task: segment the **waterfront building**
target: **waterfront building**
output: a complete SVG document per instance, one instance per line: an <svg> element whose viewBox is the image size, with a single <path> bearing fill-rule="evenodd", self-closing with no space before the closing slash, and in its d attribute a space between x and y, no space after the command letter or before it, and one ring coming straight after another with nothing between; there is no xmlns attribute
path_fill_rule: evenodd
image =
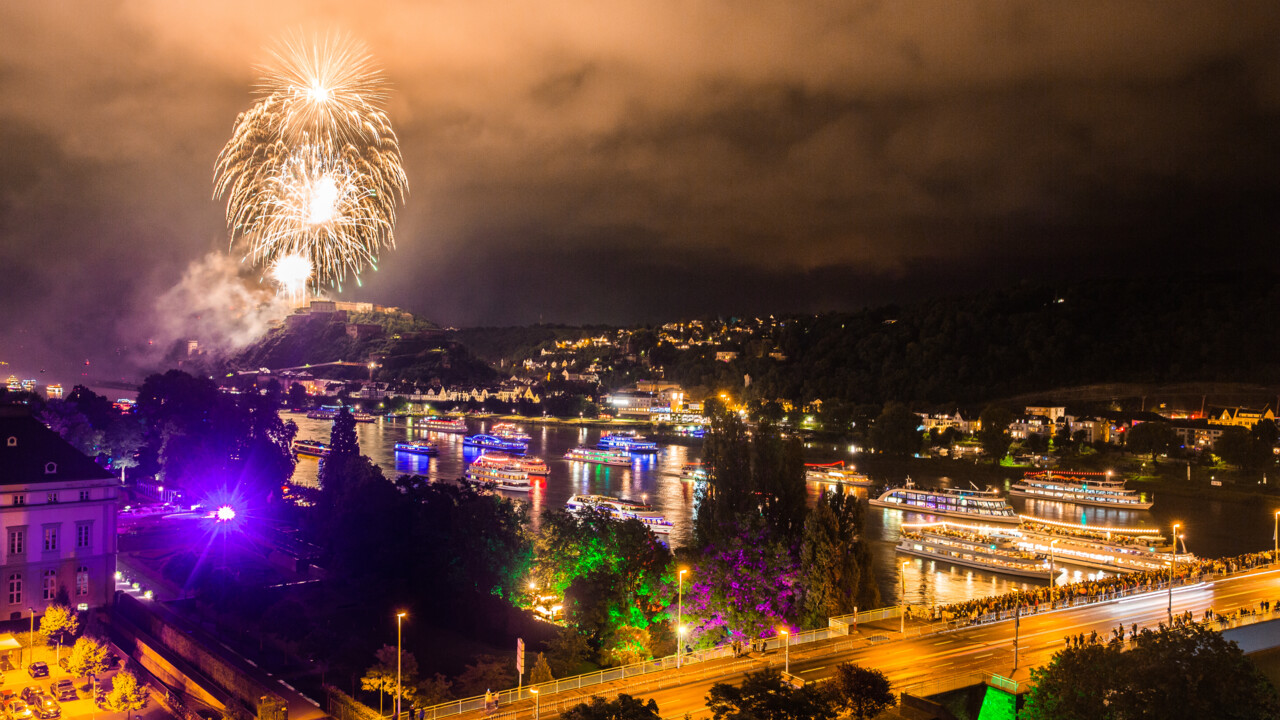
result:
<svg viewBox="0 0 1280 720"><path fill-rule="evenodd" d="M1251 429L1259 422L1263 420L1275 421L1275 415L1270 406L1259 409L1255 409L1240 407L1224 408L1210 415L1208 422L1214 425L1242 427L1246 429Z"/></svg>
<svg viewBox="0 0 1280 720"><path fill-rule="evenodd" d="M0 530L3 540L3 564L0 568L0 616L18 620L33 611L39 615L65 589L73 606L98 607L110 604L114 593L118 480L30 415L24 407L4 407L0 409Z"/></svg>

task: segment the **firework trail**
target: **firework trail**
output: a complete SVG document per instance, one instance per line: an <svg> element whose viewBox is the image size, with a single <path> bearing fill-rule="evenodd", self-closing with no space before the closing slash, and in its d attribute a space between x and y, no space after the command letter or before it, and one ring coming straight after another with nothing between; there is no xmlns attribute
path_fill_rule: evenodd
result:
<svg viewBox="0 0 1280 720"><path fill-rule="evenodd" d="M245 260L263 269L288 294L300 299L308 286L340 285L349 273L357 278L366 267L375 267L380 251L393 247L396 204L403 201L408 185L396 136L381 106L385 99L384 82L364 47L348 38L332 35L309 42L294 36L273 49L259 86L261 100L238 117L230 139L219 155L215 168L215 198L227 197L227 221L233 247L242 247Z"/></svg>

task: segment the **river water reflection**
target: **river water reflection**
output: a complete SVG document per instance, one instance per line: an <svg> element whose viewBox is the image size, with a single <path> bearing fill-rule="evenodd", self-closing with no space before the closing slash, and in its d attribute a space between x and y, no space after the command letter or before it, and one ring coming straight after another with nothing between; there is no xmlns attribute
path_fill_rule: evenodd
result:
<svg viewBox="0 0 1280 720"><path fill-rule="evenodd" d="M544 486L535 486L532 492L507 494L530 503L535 525L545 507L561 507L573 494L603 494L648 501L675 524L669 540L675 547L690 542L694 484L680 479L681 465L700 460L700 443L665 445L658 455L638 456L630 468L565 462L561 457L577 445L594 445L601 433L599 429L527 424L523 428L531 437L528 453L545 458L551 471ZM1019 513L1058 521L1095 526L1151 527L1168 533L1173 522L1181 523L1189 551L1210 558L1271 548L1274 513L1280 504L1271 500L1249 502L1208 500L1168 496L1158 497L1151 511L1117 510L1011 497L1010 502ZM925 517L892 509L868 507L867 528L884 605L898 602L903 595L913 604L941 604L1035 586L1041 583L897 554L895 548L903 522L919 522ZM424 431L405 420L381 421L356 425L361 449L391 477L403 474L420 474L436 480L457 480L477 453L462 446L462 435ZM288 417L299 424L299 438L328 441L331 423L291 413ZM409 439L428 439L440 445L440 456L431 458L394 452L394 444ZM318 466L316 458L300 457L294 478L299 484L315 485ZM916 476L913 480L923 486L952 486L950 477ZM841 489L808 483L811 502L822 493ZM471 432L484 432L492 423L469 419ZM1092 571L1081 568L1066 568L1071 579L1082 579ZM904 478L872 476L877 483L901 483ZM1006 491L1018 472L1011 469L1002 489ZM867 490L854 489L860 497L866 498ZM898 572L903 561L908 563L903 573Z"/></svg>

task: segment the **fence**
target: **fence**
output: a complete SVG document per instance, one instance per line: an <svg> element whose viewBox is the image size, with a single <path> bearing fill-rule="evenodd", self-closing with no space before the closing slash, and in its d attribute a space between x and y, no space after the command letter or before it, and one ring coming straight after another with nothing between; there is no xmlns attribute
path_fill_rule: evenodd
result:
<svg viewBox="0 0 1280 720"><path fill-rule="evenodd" d="M1026 689L1027 684L1018 682L988 670L973 670L967 672L921 681L897 688L900 693L921 697L928 697L981 684L988 684L1015 695Z"/></svg>

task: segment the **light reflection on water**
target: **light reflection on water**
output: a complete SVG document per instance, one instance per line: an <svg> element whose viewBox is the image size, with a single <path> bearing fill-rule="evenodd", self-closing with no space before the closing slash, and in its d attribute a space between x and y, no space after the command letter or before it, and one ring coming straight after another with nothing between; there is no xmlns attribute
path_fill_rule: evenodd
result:
<svg viewBox="0 0 1280 720"><path fill-rule="evenodd" d="M675 547L690 542L695 485L679 478L682 465L700 460L700 445L665 445L658 455L638 456L629 468L563 461L562 456L576 445L594 445L601 433L597 429L525 424L523 428L531 436L529 454L541 456L551 469L544 488L536 485L530 493L505 493L511 497L529 502L535 527L544 508L560 507L574 494L604 494L650 502L675 524L669 540ZM1009 498L1017 512L1056 521L1088 525L1163 528L1167 535L1171 522L1182 522L1190 552L1213 557L1271 548L1274 501L1244 502L1207 501L1171 496L1161 498L1151 512L1087 507L1035 499ZM893 509L867 508L866 528L884 605L898 603L901 593L900 564L908 561L905 571L906 598L913 604L945 603L1043 585L1038 581L983 572L978 570L895 553L902 524L937 518ZM462 446L462 435L427 431L398 420L356 424L360 448L392 478L401 474L423 474L435 480L457 480L478 453ZM328 441L331 422L289 414L300 427L299 438ZM394 452L394 444L406 439L434 441L441 449L438 458ZM304 485L316 485L317 459L301 456L293 480ZM824 492L852 492L866 500L868 489L808 483L810 503ZM969 486L944 476L914 478L920 486ZM469 420L470 432L483 432L493 423ZM1068 567L1072 580L1086 576L1091 571ZM879 483L901 484L903 478L872 477ZM1008 491L1007 480L1000 489Z"/></svg>

